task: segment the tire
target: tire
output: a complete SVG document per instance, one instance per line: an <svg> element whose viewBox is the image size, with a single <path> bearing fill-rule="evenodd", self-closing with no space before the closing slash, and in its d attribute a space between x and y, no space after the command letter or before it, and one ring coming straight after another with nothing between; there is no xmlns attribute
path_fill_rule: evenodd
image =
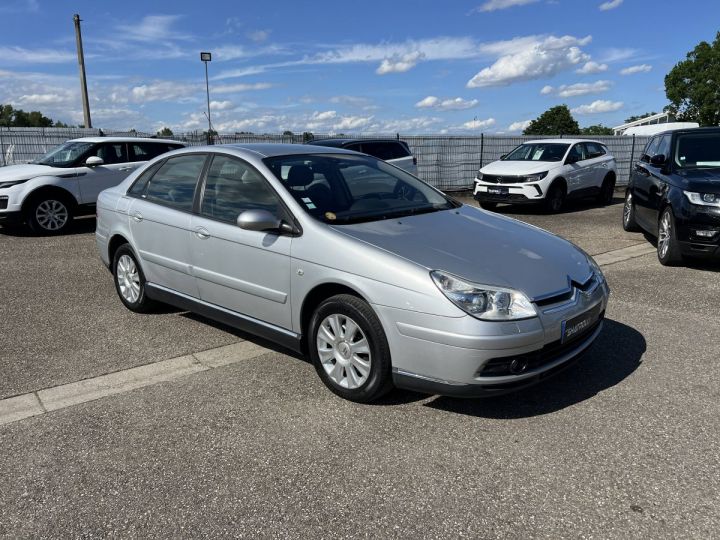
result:
<svg viewBox="0 0 720 540"><path fill-rule="evenodd" d="M612 204L614 194L615 184L615 180L611 175L607 175L603 181L597 200L598 204L605 206Z"/></svg>
<svg viewBox="0 0 720 540"><path fill-rule="evenodd" d="M565 200L566 194L565 188L559 184L553 184L547 192L544 202L544 208L547 213L557 213L561 210Z"/></svg>
<svg viewBox="0 0 720 540"><path fill-rule="evenodd" d="M497 203L493 202L479 202L480 207L483 209L490 211L495 210L497 206Z"/></svg>
<svg viewBox="0 0 720 540"><path fill-rule="evenodd" d="M391 368L391 360L388 343L381 323L370 306L364 301L352 295L340 294L323 301L314 312L310 323L308 335L308 347L314 366L321 380L335 394L350 401L366 403L376 400L392 389ZM354 328L350 326L354 322Z"/></svg>
<svg viewBox="0 0 720 540"><path fill-rule="evenodd" d="M641 230L637 223L635 217L635 209L631 191L627 189L623 209L623 229L628 232L637 232Z"/></svg>
<svg viewBox="0 0 720 540"><path fill-rule="evenodd" d="M663 266L674 266L680 264L683 260L676 234L675 222L673 212L671 207L667 206L663 211L658 222L658 238L657 249L658 259Z"/></svg>
<svg viewBox="0 0 720 540"><path fill-rule="evenodd" d="M61 234L67 231L72 223L73 217L72 204L68 197L52 193L38 195L33 197L25 209L25 219L32 231L37 234L46 235L54 235Z"/></svg>
<svg viewBox="0 0 720 540"><path fill-rule="evenodd" d="M140 266L134 253L127 243L120 246L116 251L113 258L112 269L116 291L120 299L127 309L137 313L146 313L152 310L157 304L147 297L145 286L146 282L144 274Z"/></svg>

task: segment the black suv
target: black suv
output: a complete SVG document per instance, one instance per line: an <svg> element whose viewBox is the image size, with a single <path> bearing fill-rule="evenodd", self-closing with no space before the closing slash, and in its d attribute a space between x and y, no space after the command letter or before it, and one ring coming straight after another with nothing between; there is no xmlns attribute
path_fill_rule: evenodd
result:
<svg viewBox="0 0 720 540"><path fill-rule="evenodd" d="M417 176L417 160L413 155L408 145L405 141L393 139L360 139L341 138L337 139L325 139L313 141L307 144L347 149L363 153L377 158L390 163L405 170L413 175Z"/></svg>
<svg viewBox="0 0 720 540"><path fill-rule="evenodd" d="M626 231L635 231L643 229L658 239L657 248L658 258L663 265L680 264L685 256L694 257L711 257L720 255L720 128L693 128L661 133L650 139L639 160L635 163L626 193L623 215L623 226Z"/></svg>

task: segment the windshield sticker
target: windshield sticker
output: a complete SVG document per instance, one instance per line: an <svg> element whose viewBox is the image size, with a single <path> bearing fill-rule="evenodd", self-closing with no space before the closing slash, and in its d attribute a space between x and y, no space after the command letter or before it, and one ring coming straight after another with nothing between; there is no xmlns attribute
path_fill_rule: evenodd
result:
<svg viewBox="0 0 720 540"><path fill-rule="evenodd" d="M532 158L531 158L533 161L540 160L542 156L544 150L545 149L541 147L536 150Z"/></svg>
<svg viewBox="0 0 720 540"><path fill-rule="evenodd" d="M337 220L336 219L336 214L332 212L326 212L325 214L325 218L331 221Z"/></svg>
<svg viewBox="0 0 720 540"><path fill-rule="evenodd" d="M316 209L316 207L310 198L306 197L303 197L302 200L304 202L308 209Z"/></svg>

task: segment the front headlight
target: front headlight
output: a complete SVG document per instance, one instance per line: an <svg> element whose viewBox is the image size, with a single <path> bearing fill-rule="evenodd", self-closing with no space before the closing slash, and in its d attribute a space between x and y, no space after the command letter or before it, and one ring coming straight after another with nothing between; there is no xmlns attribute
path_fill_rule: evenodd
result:
<svg viewBox="0 0 720 540"><path fill-rule="evenodd" d="M599 266L591 256L586 254L588 263L592 271L598 278L601 283L605 281L605 277L602 271Z"/></svg>
<svg viewBox="0 0 720 540"><path fill-rule="evenodd" d="M483 175L482 173L478 171L477 175L476 176L476 180L481 180L483 179Z"/></svg>
<svg viewBox="0 0 720 540"><path fill-rule="evenodd" d="M440 271L432 271L431 276L435 284L448 299L461 309L473 316L483 320L502 321L524 319L535 317L537 313L531 301L521 292L503 288L473 284L451 275Z"/></svg>
<svg viewBox="0 0 720 540"><path fill-rule="evenodd" d="M24 183L28 181L27 179L23 179L25 180L20 180L10 181L0 182L0 189L5 188L6 188Z"/></svg>
<svg viewBox="0 0 720 540"><path fill-rule="evenodd" d="M692 204L704 206L720 207L720 194L706 193L699 193L686 191L682 191L685 196Z"/></svg>
<svg viewBox="0 0 720 540"><path fill-rule="evenodd" d="M548 175L549 171L545 171L543 172L525 176L525 181L528 182L534 182L542 180L544 178Z"/></svg>

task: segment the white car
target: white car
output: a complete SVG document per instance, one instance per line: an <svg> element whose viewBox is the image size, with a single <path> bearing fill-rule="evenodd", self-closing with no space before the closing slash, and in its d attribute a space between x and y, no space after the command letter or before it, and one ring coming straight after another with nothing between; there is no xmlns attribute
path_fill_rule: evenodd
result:
<svg viewBox="0 0 720 540"><path fill-rule="evenodd" d="M186 145L177 141L157 139L101 137L89 137L71 140L55 148L32 163L0 167L0 223L27 223L35 233L56 234L68 229L74 215L94 214L98 194L102 191L119 184L134 170L149 160L171 150L181 148Z"/></svg>
<svg viewBox="0 0 720 540"><path fill-rule="evenodd" d="M608 204L612 201L617 175L615 159L601 142L589 140L555 139L546 139L525 142L500 159L480 169L475 180L474 197L484 209L492 209L499 203L519 204L528 203L541 203L549 212L558 212L567 198L573 198L593 196L602 204Z"/></svg>

